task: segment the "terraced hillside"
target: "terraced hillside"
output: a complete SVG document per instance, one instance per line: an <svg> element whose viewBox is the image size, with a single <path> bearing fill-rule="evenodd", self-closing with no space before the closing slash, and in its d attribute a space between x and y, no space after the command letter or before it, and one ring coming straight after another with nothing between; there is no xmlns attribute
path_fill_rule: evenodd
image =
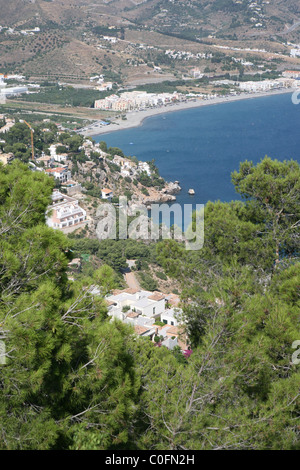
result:
<svg viewBox="0 0 300 470"><path fill-rule="evenodd" d="M193 67L212 72L234 72L237 68L235 59L271 69L282 69L288 66L298 67L299 59L290 58L290 51L294 44L300 43L300 5L298 0L216 0L212 1L200 0L61 0L0 0L1 15L0 24L0 72L20 72L34 78L70 81L87 81L92 74L104 73L106 78L121 83L143 83L159 81L188 74ZM169 51L187 53L172 57ZM38 27L39 32L23 33Z"/></svg>

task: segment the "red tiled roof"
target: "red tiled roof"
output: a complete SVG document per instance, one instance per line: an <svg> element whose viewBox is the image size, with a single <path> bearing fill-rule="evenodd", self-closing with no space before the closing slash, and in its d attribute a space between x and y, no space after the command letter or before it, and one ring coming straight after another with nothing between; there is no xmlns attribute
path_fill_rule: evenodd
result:
<svg viewBox="0 0 300 470"><path fill-rule="evenodd" d="M150 329L139 325L135 325L134 328L135 332L139 335L140 335L144 333Z"/></svg>
<svg viewBox="0 0 300 470"><path fill-rule="evenodd" d="M150 297L149 295L149 299L152 300L157 301L161 300L165 298L165 295L159 292L154 292Z"/></svg>
<svg viewBox="0 0 300 470"><path fill-rule="evenodd" d="M64 168L54 168L52 169L47 169L46 172L59 172L59 173L67 170Z"/></svg>

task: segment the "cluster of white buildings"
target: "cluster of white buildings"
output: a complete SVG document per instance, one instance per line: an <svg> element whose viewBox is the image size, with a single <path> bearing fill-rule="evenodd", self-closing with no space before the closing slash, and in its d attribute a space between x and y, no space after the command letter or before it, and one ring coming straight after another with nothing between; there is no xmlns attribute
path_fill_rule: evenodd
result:
<svg viewBox="0 0 300 470"><path fill-rule="evenodd" d="M151 176L151 170L149 164L146 162L140 162L136 163L128 158L115 155L112 162L120 167L120 172L123 177L135 177L144 172L149 176Z"/></svg>
<svg viewBox="0 0 300 470"><path fill-rule="evenodd" d="M187 61L191 59L211 59L214 55L210 53L199 53L195 54L191 52L187 51L167 50L166 49L165 54L170 58L176 60L185 60Z"/></svg>
<svg viewBox="0 0 300 470"><path fill-rule="evenodd" d="M287 78L280 78L272 80L254 81L240 82L239 87L242 91L255 93L258 92L262 92L269 91L274 89L287 88L292 88L298 86L298 82L293 79Z"/></svg>
<svg viewBox="0 0 300 470"><path fill-rule="evenodd" d="M214 43L213 47L220 49L237 51L246 52L260 52L265 53L267 52L266 49L250 48L244 48L221 45L215 44Z"/></svg>
<svg viewBox="0 0 300 470"><path fill-rule="evenodd" d="M66 229L76 229L83 224L86 220L86 211L78 205L78 200L72 197L66 195L57 190L54 190L52 196L52 204L48 208L46 216L46 224L50 227L54 229L59 229L63 231Z"/></svg>
<svg viewBox="0 0 300 470"><path fill-rule="evenodd" d="M104 99L99 100L95 101L94 107L98 109L117 111L127 111L147 108L161 106L172 103L177 101L181 101L185 96L177 92L171 93L164 93L158 94L135 91L131 92L124 92L119 96L115 94L109 96Z"/></svg>
<svg viewBox="0 0 300 470"><path fill-rule="evenodd" d="M251 1L248 6L249 10L250 10L252 15L253 15L250 19L251 22L255 24L253 25L256 27L262 27L264 24L265 15L263 14L263 10L262 6L257 3L258 2L253 2ZM268 3L270 2L265 2Z"/></svg>
<svg viewBox="0 0 300 470"><path fill-rule="evenodd" d="M0 26L0 32L2 32L2 30L5 34L12 35L33 35L40 32L40 28L38 27L33 28L35 29L25 30L16 30L15 28L9 27L4 27Z"/></svg>
<svg viewBox="0 0 300 470"><path fill-rule="evenodd" d="M173 294L167 295L157 291L153 292L131 289L115 290L112 295L108 295L106 298L108 309L108 314L112 320L116 319L132 326L136 334L143 337L147 337L153 342L158 341L163 345L170 349L179 346L183 349L187 348L186 341L187 341L180 317L182 312L177 306L179 302L179 298Z"/></svg>

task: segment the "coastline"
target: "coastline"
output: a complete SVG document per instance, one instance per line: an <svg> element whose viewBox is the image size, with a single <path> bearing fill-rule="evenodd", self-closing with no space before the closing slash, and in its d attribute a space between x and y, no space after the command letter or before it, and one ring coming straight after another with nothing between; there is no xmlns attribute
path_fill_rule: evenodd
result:
<svg viewBox="0 0 300 470"><path fill-rule="evenodd" d="M141 126L144 120L153 116L195 108L199 108L205 106L209 106L243 100L267 97L283 94L290 93L292 94L295 90L291 88L287 89L282 89L259 93L243 93L234 96L220 97L205 100L201 99L197 99L185 102L181 102L158 108L152 108L140 111L131 111L126 113L126 120L119 118L114 121L114 123L107 126L100 127L100 125L96 123L90 125L89 129L85 131L76 131L86 137L90 137L137 127Z"/></svg>

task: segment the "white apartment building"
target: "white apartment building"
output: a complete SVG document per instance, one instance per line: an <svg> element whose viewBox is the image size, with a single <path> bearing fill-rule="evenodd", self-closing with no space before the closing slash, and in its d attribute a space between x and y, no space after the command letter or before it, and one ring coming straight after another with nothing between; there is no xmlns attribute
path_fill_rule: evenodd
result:
<svg viewBox="0 0 300 470"><path fill-rule="evenodd" d="M62 230L67 228L74 227L74 231L81 224L86 220L86 211L80 207L77 200L69 196L62 194L59 190L54 190L52 196L52 204L48 207L46 217L46 224L50 227L54 229L58 229Z"/></svg>
<svg viewBox="0 0 300 470"><path fill-rule="evenodd" d="M282 88L289 88L293 86L294 84L294 80L290 80L289 78L279 78L281 79L270 80L256 81L240 82L239 85L240 89L247 92L261 92L268 91L273 89Z"/></svg>
<svg viewBox="0 0 300 470"><path fill-rule="evenodd" d="M162 106L169 103L180 100L181 94L175 92L171 94L172 93L164 93L158 94L136 91L126 92L122 93L120 97L114 94L104 99L95 101L94 107L98 109L110 109L114 111L128 111L138 109L142 109L150 107Z"/></svg>

